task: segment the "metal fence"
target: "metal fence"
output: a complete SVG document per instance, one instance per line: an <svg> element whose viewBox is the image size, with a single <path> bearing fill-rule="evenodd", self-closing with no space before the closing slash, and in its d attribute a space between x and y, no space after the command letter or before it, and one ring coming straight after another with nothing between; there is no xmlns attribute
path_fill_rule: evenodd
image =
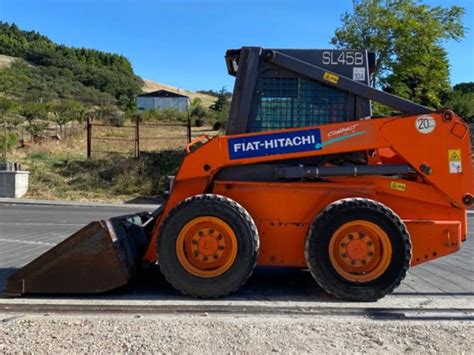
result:
<svg viewBox="0 0 474 355"><path fill-rule="evenodd" d="M156 151L181 148L191 141L192 133L190 120L186 123L142 123L137 116L132 124L126 124L122 126L118 126L106 123L93 122L92 120L87 120L87 158L97 155L111 153L129 155L135 157L139 157L142 152Z"/></svg>

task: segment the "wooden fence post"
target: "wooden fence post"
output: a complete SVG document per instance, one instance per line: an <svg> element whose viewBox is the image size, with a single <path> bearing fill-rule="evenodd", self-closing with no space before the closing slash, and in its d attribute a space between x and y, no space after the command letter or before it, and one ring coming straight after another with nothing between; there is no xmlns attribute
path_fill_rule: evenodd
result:
<svg viewBox="0 0 474 355"><path fill-rule="evenodd" d="M135 123L135 158L138 158L140 155L140 141L139 126L140 118L138 114L134 117L136 118Z"/></svg>
<svg viewBox="0 0 474 355"><path fill-rule="evenodd" d="M192 138L191 123L191 119L188 114L187 131L188 144L189 143L190 143Z"/></svg>
<svg viewBox="0 0 474 355"><path fill-rule="evenodd" d="M92 134L91 136L92 126L91 120L88 116L87 121L86 129L87 131L87 158L90 159L91 157L91 146Z"/></svg>

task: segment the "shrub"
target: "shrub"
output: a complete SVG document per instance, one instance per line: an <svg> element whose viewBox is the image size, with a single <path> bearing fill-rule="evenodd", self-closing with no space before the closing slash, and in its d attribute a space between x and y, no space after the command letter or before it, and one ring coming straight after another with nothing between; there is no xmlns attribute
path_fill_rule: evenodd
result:
<svg viewBox="0 0 474 355"><path fill-rule="evenodd" d="M28 125L26 125L25 129L31 136L34 141L36 141L40 139L42 135L44 130L48 127L48 122L43 121L39 120L34 120L36 121L30 121Z"/></svg>
<svg viewBox="0 0 474 355"><path fill-rule="evenodd" d="M165 109L163 110L155 109L152 110L146 110L140 113L140 117L141 121L146 122L160 121L175 122L187 122L187 114L176 109Z"/></svg>
<svg viewBox="0 0 474 355"><path fill-rule="evenodd" d="M194 126L197 127L201 127L205 125L205 123L206 123L204 118L196 118L194 121Z"/></svg>
<svg viewBox="0 0 474 355"><path fill-rule="evenodd" d="M205 117L207 113L205 108L200 103L199 105L193 106L190 109L190 116L194 118L203 118Z"/></svg>
<svg viewBox="0 0 474 355"><path fill-rule="evenodd" d="M7 156L8 154L18 142L18 136L17 132L9 131L5 129L0 131L0 153L1 151L0 160L3 161L7 162Z"/></svg>
<svg viewBox="0 0 474 355"><path fill-rule="evenodd" d="M217 122L214 122L213 127L212 129L216 131L221 130L223 127L223 123L219 121L215 121Z"/></svg>

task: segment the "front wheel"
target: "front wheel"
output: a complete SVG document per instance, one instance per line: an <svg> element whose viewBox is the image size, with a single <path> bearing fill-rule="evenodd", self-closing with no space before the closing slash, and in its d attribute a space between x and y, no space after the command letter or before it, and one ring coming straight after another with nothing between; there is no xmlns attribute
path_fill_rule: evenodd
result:
<svg viewBox="0 0 474 355"><path fill-rule="evenodd" d="M360 198L351 198L338 201L331 204L315 218L309 231L306 242L305 254L308 267L318 284L325 290L338 298L349 301L374 301L393 291L401 282L405 276L409 267L411 259L411 243L405 224L392 210L382 204L372 200Z"/></svg>
<svg viewBox="0 0 474 355"><path fill-rule="evenodd" d="M166 278L175 288L188 295L205 298L213 298L226 295L234 291L244 284L253 271L256 263L259 245L258 235L256 225L247 211L236 202L226 197L212 194L194 196L185 200L170 211L164 222L158 238L157 252L160 269Z"/></svg>

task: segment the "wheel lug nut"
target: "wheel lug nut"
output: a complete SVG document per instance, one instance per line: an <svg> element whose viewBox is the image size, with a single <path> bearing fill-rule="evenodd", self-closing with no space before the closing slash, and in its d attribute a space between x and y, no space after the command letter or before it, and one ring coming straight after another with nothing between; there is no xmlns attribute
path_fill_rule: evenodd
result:
<svg viewBox="0 0 474 355"><path fill-rule="evenodd" d="M214 229L210 229L209 232L211 234L215 233L214 232Z"/></svg>
<svg viewBox="0 0 474 355"><path fill-rule="evenodd" d="M205 255L203 258L203 261L207 261L208 259L207 255L206 257Z"/></svg>
<svg viewBox="0 0 474 355"><path fill-rule="evenodd" d="M340 245L344 248L348 247L347 246L347 243L343 243Z"/></svg>
<svg viewBox="0 0 474 355"><path fill-rule="evenodd" d="M351 260L351 265L355 265L356 263L356 261L355 260Z"/></svg>
<svg viewBox="0 0 474 355"><path fill-rule="evenodd" d="M213 257L214 259L218 259L218 255L216 254L214 254Z"/></svg>
<svg viewBox="0 0 474 355"><path fill-rule="evenodd" d="M195 240L192 240L192 244L196 245L199 243Z"/></svg>
<svg viewBox="0 0 474 355"><path fill-rule="evenodd" d="M347 255L348 254L344 253L341 255L343 258L347 258Z"/></svg>
<svg viewBox="0 0 474 355"><path fill-rule="evenodd" d="M222 240L222 235L220 234L217 235L217 240Z"/></svg>
<svg viewBox="0 0 474 355"><path fill-rule="evenodd" d="M195 251L194 253L194 257L195 255L196 257L199 255L199 251Z"/></svg>
<svg viewBox="0 0 474 355"><path fill-rule="evenodd" d="M370 241L368 242L367 243L368 246L372 246L373 243Z"/></svg>
<svg viewBox="0 0 474 355"><path fill-rule="evenodd" d="M218 246L219 251L220 250L224 250L224 246Z"/></svg>
<svg viewBox="0 0 474 355"><path fill-rule="evenodd" d="M369 252L368 255L369 256L373 256L373 252Z"/></svg>
<svg viewBox="0 0 474 355"><path fill-rule="evenodd" d="M201 231L199 231L198 234L199 236L203 236L203 232Z"/></svg>
<svg viewBox="0 0 474 355"><path fill-rule="evenodd" d="M364 265L367 263L366 260L361 260L361 263Z"/></svg>
<svg viewBox="0 0 474 355"><path fill-rule="evenodd" d="M355 237L351 234L349 234L348 238L351 240Z"/></svg>

